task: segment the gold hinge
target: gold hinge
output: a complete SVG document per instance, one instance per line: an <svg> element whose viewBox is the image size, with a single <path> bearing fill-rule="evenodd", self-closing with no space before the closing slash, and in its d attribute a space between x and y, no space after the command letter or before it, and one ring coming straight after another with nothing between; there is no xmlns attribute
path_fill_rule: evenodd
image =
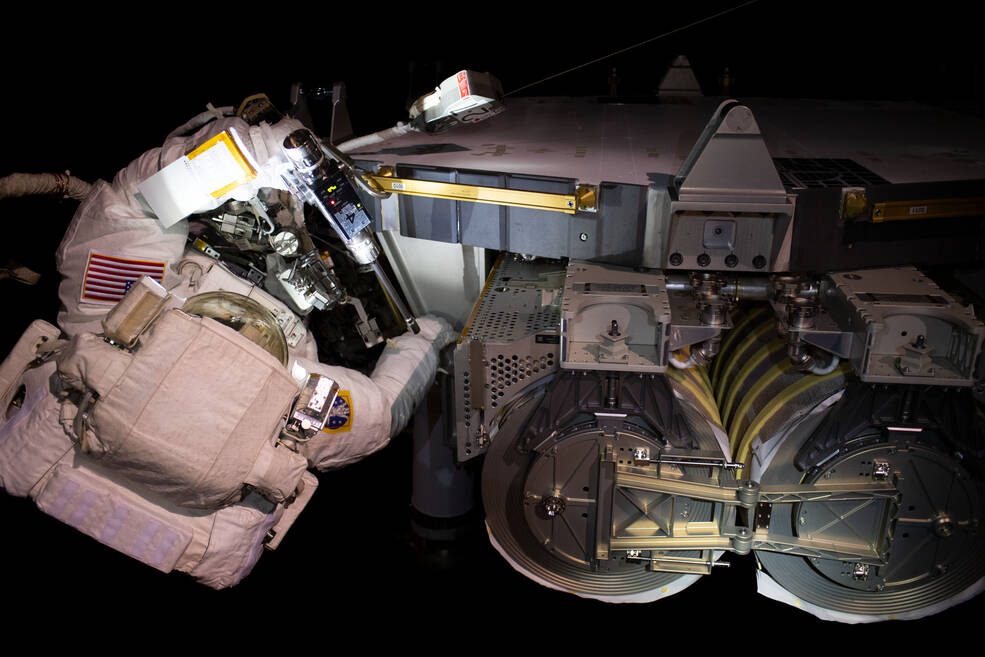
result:
<svg viewBox="0 0 985 657"><path fill-rule="evenodd" d="M440 182L398 178L380 175L366 175L373 185L385 192L462 201L467 201L561 212L573 215L579 207L578 200L574 194L560 194Z"/></svg>

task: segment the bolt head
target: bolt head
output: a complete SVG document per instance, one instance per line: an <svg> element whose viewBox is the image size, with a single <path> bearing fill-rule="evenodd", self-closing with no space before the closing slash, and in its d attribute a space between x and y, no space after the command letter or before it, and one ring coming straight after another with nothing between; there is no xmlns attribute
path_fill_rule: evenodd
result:
<svg viewBox="0 0 985 657"><path fill-rule="evenodd" d="M950 517L945 515L942 515L935 518L933 525L933 530L936 535L941 538L945 538L951 536L954 530L954 524Z"/></svg>
<svg viewBox="0 0 985 657"><path fill-rule="evenodd" d="M563 499L557 496L551 496L547 497L542 501L542 505L546 514L550 517L555 517L563 513L566 507L566 505Z"/></svg>
<svg viewBox="0 0 985 657"><path fill-rule="evenodd" d="M865 581L868 577L870 572L870 568L868 565L860 563L855 563L852 568L852 575L854 580L859 581Z"/></svg>

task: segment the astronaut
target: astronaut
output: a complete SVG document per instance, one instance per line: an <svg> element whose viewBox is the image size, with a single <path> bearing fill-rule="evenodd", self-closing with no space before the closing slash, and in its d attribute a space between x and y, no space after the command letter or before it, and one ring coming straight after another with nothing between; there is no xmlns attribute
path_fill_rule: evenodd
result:
<svg viewBox="0 0 985 657"><path fill-rule="evenodd" d="M258 195L301 193L282 148L286 137L304 127L292 119L252 122L211 107L119 172L111 183L96 181L72 220L56 253L62 306L56 326L40 320L33 322L0 367L0 486L13 495L31 497L43 511L103 543L164 572L181 570L214 589L234 585L250 572L264 548L275 548L314 492L318 481L307 469L337 469L380 449L401 429L433 380L439 351L454 338L448 323L436 318L418 318L419 330L389 340L371 375L317 361L317 347L301 316L312 308L350 301L318 257L303 274L297 262L275 282L240 278L201 248L190 247L188 214L219 209L229 202L247 204L261 226L260 241L285 226L304 236L299 202L277 217L268 217ZM364 341L373 342L373 327L363 328Z"/></svg>

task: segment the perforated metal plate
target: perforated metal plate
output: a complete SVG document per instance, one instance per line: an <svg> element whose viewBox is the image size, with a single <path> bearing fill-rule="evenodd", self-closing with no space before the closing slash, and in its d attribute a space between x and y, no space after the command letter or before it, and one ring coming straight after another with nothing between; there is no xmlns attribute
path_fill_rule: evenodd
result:
<svg viewBox="0 0 985 657"><path fill-rule="evenodd" d="M565 268L555 261L526 261L519 257L507 256L497 261L455 352L457 452L459 461L468 460L484 452L498 430L498 423L505 409L529 386L554 372L558 368L560 345L559 333L561 292L565 274Z"/></svg>

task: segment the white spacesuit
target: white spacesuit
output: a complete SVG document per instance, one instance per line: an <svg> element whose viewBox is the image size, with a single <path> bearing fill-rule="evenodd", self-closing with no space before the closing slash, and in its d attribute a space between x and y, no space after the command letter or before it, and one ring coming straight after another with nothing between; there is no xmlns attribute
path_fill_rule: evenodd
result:
<svg viewBox="0 0 985 657"><path fill-rule="evenodd" d="M317 362L316 343L288 306L199 252L186 251L188 223L183 219L160 220L137 186L217 135L235 135L253 169L253 177L224 194L205 199L214 207L229 198L250 199L262 187L284 188L275 148L296 124L251 126L214 110L182 128L196 128L189 137L177 131L118 173L111 185L99 180L77 211L57 252L62 307L56 327L39 320L32 324L0 367L0 485L13 495L32 497L43 511L103 543L162 571L181 570L214 589L234 585L250 572L265 545L275 548L313 493L318 481L306 468L329 469L344 466L381 448L401 429L433 380L439 351L454 335L443 319L420 318L420 334L408 333L389 341L371 376ZM286 364L227 325L179 310L186 297L217 290L240 294L259 302L289 334ZM141 276L150 277L171 294L131 350L104 339L103 319ZM328 378L339 387L326 422L301 441L282 440L289 412L309 374Z"/></svg>

